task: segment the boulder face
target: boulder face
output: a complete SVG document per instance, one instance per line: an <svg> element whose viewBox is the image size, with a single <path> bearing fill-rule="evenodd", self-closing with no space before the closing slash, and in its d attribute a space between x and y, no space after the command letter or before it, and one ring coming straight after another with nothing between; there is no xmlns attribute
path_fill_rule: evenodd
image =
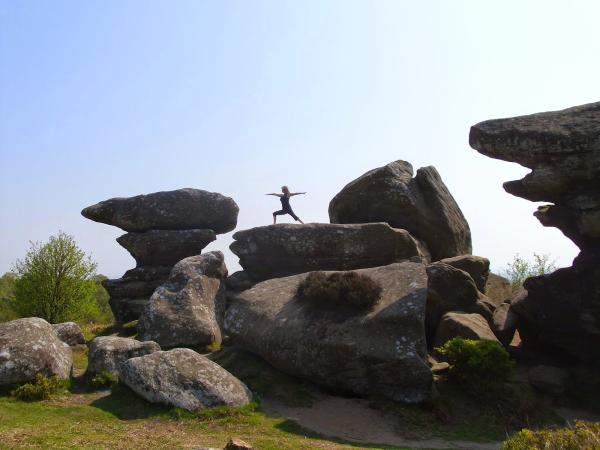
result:
<svg viewBox="0 0 600 450"><path fill-rule="evenodd" d="M369 223L348 225L336 224L281 224L259 227L237 232L233 235L234 241L229 248L240 258L240 264L248 276L256 280L261 280L318 270L350 270L385 265L415 257L425 261L429 258L426 248L405 230L395 229L384 223Z"/></svg>
<svg viewBox="0 0 600 450"><path fill-rule="evenodd" d="M91 343L89 352L87 374L98 374L105 371L117 373L121 363L131 358L153 353L161 350L159 345L155 342L141 342L134 339L112 336L101 336L95 338Z"/></svg>
<svg viewBox="0 0 600 450"><path fill-rule="evenodd" d="M238 345L258 355L283 372L304 378L321 385L365 395L380 395L396 401L409 402L423 402L431 396L432 375L428 367L424 328L427 277L423 263L403 262L380 267L356 270L360 274L367 275L382 287L381 299L368 311L357 311L343 305L336 306L317 304L297 296L298 284L307 277L307 273L264 281L241 293L231 293L224 321L225 330Z"/></svg>
<svg viewBox="0 0 600 450"><path fill-rule="evenodd" d="M88 207L82 210L82 215L91 220L116 226L128 232L143 232L151 230L171 230L212 229L216 234L229 232L236 227L239 208L233 199L220 194L192 188L185 188L172 191L165 191L125 198L112 198Z"/></svg>
<svg viewBox="0 0 600 450"><path fill-rule="evenodd" d="M72 353L69 345L63 342L58 338L51 325L42 318L25 318L2 323L0 323L0 386L25 383L34 380L37 374L40 373L48 377L54 376L63 379L68 379L71 373L72 365Z"/></svg>
<svg viewBox="0 0 600 450"><path fill-rule="evenodd" d="M65 323L54 324L51 326L60 340L66 343L70 346L81 345L85 345L86 341L82 331L80 327L74 322L63 322Z"/></svg>
<svg viewBox="0 0 600 450"><path fill-rule="evenodd" d="M175 265L167 281L156 289L150 300L145 306L138 323L138 338L143 341L149 340L158 342L162 347L220 345L222 337L218 322L223 314L226 302L225 285L227 270L222 252L216 251L184 259Z"/></svg>
<svg viewBox="0 0 600 450"><path fill-rule="evenodd" d="M600 248L600 192L598 181L600 177L600 101L559 111L547 112L512 118L485 121L473 126L470 133L470 145L479 152L490 157L520 164L533 170L524 179L505 183L504 188L508 193L536 202L543 201L552 202L553 205L539 207L535 215L543 225L557 227L581 249L590 248Z"/></svg>
<svg viewBox="0 0 600 450"><path fill-rule="evenodd" d="M196 229L192 230L152 230L141 233L128 233L117 238L117 242L126 249L127 249L132 256L136 260L137 266L166 266L173 265L179 261L187 257L200 254L203 248L216 239L214 231L209 229Z"/></svg>
<svg viewBox="0 0 600 450"><path fill-rule="evenodd" d="M490 272L489 270L490 262L487 258L471 255L461 255L455 257L443 259L439 262L444 263L469 273L474 281L478 290L484 294L486 291L486 285Z"/></svg>
<svg viewBox="0 0 600 450"><path fill-rule="evenodd" d="M234 406L243 406L251 402L252 394L244 384L224 369L207 358L189 349L178 348L168 351L162 351L128 360L120 366L119 373L120 380L140 396L152 403L160 403L182 408L193 411L221 405Z"/></svg>
<svg viewBox="0 0 600 450"><path fill-rule="evenodd" d="M434 340L434 346L439 347L443 345L448 341L455 337L461 337L465 339L478 340L487 340L499 342L489 326L487 321L481 315L456 312L448 312L441 318Z"/></svg>
<svg viewBox="0 0 600 450"><path fill-rule="evenodd" d="M408 230L411 234L425 242L431 253L432 260L436 260L471 253L472 249L470 228L458 205L443 182L437 170L432 166L419 169L413 179L413 169L410 163L400 160L372 170L346 185L331 201L329 207L329 215L331 223L353 223L386 222L392 227Z"/></svg>
<svg viewBox="0 0 600 450"><path fill-rule="evenodd" d="M525 284L526 292L513 301L511 309L518 315L517 326L524 345L553 351L562 350L575 359L592 364L599 364L600 356L600 221L600 102L562 110L512 118L485 121L473 126L470 133L470 145L485 156L518 163L533 170L524 179L505 183L503 188L511 194L533 201L547 201L553 204L539 207L535 215L543 225L557 227L582 250L571 267L559 270L551 274L528 279Z"/></svg>

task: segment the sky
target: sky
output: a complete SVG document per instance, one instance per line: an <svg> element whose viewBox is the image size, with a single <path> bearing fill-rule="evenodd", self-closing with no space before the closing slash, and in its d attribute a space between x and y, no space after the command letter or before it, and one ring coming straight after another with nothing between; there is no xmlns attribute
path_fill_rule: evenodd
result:
<svg viewBox="0 0 600 450"><path fill-rule="evenodd" d="M308 191L306 196L293 197L292 206L304 222L328 222L327 204L344 185L369 170L402 158L417 168L434 164L471 225L474 253L489 258L495 271L502 271L517 253L530 260L534 253L550 255L560 266L569 266L578 249L556 229L542 227L532 215L538 205L503 192L502 182L522 178L529 170L518 165L487 158L468 147L469 126L484 120L565 108L600 100L600 2L594 1L334 1L179 1L22 1L0 0L0 273L10 270L14 262L26 254L31 241L45 241L60 230L73 235L80 246L98 262L98 272L117 278L136 263L114 240L124 231L82 218L80 209L105 199L189 187L224 193L239 204L238 230L271 223L271 212L280 208L278 198L264 196L285 184L293 191ZM236 257L228 250L231 234L222 235L205 250L224 250L230 272L240 269Z"/></svg>

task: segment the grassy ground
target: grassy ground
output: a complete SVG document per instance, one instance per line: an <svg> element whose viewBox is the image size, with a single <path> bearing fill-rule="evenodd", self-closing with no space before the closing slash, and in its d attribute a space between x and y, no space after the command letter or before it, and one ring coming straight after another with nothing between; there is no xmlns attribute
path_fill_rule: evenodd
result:
<svg viewBox="0 0 600 450"><path fill-rule="evenodd" d="M19 448L34 449L38 448L165 449L211 447L222 448L229 438L238 437L252 444L256 449L331 449L358 448L348 443L322 438L287 419L270 417L261 410L260 403L262 398L274 399L293 407L309 407L326 393L315 386L279 372L249 353L228 346L208 356L247 383L257 397L257 403L245 408L219 408L196 414L171 408L149 404L121 385L114 386L113 391L92 391L83 376L87 365L87 348L82 347L74 350L74 379L69 393L53 400L28 403L16 400L6 394L0 395L0 449ZM406 406L379 400L373 402L373 407L397 418L399 434L409 439L443 438L450 440L495 441L506 438L507 433L519 429L519 423L511 423L515 414L504 414L492 405L485 405L464 395L450 384L438 383L444 400L418 406ZM111 329L85 330L89 340L95 335L116 333ZM360 444L359 448L392 448ZM118 331L122 334L132 334L132 330Z"/></svg>

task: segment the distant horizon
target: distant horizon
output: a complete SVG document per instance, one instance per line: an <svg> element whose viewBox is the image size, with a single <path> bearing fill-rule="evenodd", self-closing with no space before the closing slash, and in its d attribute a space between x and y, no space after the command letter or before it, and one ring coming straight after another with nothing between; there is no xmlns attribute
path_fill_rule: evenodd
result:
<svg viewBox="0 0 600 450"><path fill-rule="evenodd" d="M579 251L558 229L544 227L532 216L538 204L506 194L501 183L522 178L529 169L480 155L468 145L469 126L485 120L558 110L599 100L600 68L600 33L596 23L600 10L598 2L508 1L496 4L468 1L409 4L391 1L330 0L287 3L266 0L219 3L182 0L172 3L132 1L80 2L61 0L54 2L3 2L0 6L0 134L0 274L9 271L16 260L24 257L31 241L45 241L60 230L73 235L78 244L98 262L98 272L115 279L136 263L115 240L123 231L82 218L80 209L103 200L188 187L222 193L233 198L240 207L237 230L270 224L280 201L263 195L284 185L309 194L293 198L294 211L306 222L328 222L327 204L346 184L367 171L402 158L415 167L435 166L470 224L474 254L489 258L495 273L504 269L517 253L530 260L534 253L550 255L561 266L568 266ZM203 251L223 250L230 273L240 268L236 257L228 250L232 233L220 236Z"/></svg>

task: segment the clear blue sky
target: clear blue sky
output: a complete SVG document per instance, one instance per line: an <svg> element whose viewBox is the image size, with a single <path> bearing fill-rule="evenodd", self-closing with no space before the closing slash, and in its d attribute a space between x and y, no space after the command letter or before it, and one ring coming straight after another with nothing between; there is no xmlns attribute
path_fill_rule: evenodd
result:
<svg viewBox="0 0 600 450"><path fill-rule="evenodd" d="M504 193L501 182L522 177L528 171L517 165L488 159L468 147L469 126L483 120L567 107L600 100L600 2L594 1L291 1L0 1L0 273L9 270L13 262L25 254L29 240L44 241L59 230L71 233L85 250L93 253L101 272L115 278L134 265L133 259L114 240L122 231L80 217L80 209L103 199L192 186L231 195L241 207L238 229L268 224L279 201L263 195L286 184L309 195L294 198L293 207L305 221L328 221L327 203L346 183L370 169L397 159L409 160L415 168L435 164L471 225L475 253L491 258L493 267L502 269L514 254L548 253L567 266L577 250L558 230L543 228L532 215L537 205ZM208 248L226 250L232 238L225 234ZM230 272L239 267L233 254L226 253Z"/></svg>

